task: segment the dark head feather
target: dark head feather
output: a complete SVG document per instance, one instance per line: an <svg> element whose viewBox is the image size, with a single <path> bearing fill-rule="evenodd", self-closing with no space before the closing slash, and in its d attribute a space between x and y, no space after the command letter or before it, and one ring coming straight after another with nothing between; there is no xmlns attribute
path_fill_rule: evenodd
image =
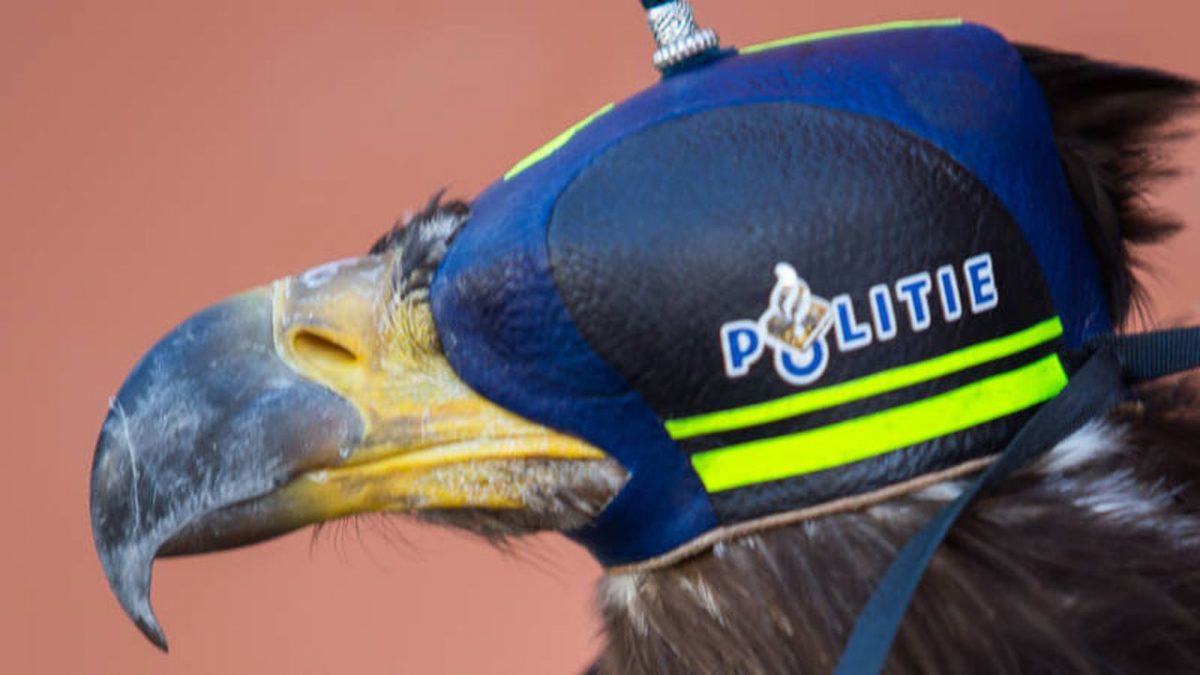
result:
<svg viewBox="0 0 1200 675"><path fill-rule="evenodd" d="M1144 197L1152 182L1177 173L1164 159L1166 143L1185 136L1175 123L1184 115L1195 110L1200 96L1198 82L1161 71L1098 61L1079 55L1021 44L1019 50L1049 103L1059 154L1097 258L1107 291L1111 314L1118 325L1124 323L1132 306L1137 307L1141 299L1132 269L1138 262L1131 247L1160 241L1178 229L1180 224L1169 215L1153 210Z"/></svg>
<svg viewBox="0 0 1200 675"><path fill-rule="evenodd" d="M454 200L444 203L440 202L446 190L442 189L433 194L424 208L419 212L405 219L398 220L389 231L376 240L369 250L370 255L393 254L398 256L391 280L393 297L399 300L414 292L428 290L434 273L444 257L454 237L468 218L470 206L464 201Z"/></svg>
<svg viewBox="0 0 1200 675"><path fill-rule="evenodd" d="M399 246L412 243L415 231L435 221L443 218L460 222L465 220L470 210L469 204L461 200L452 200L443 204L441 200L446 192L446 188L441 188L431 196L422 210L410 216L396 221L388 231L374 242L367 253L372 255L385 253Z"/></svg>

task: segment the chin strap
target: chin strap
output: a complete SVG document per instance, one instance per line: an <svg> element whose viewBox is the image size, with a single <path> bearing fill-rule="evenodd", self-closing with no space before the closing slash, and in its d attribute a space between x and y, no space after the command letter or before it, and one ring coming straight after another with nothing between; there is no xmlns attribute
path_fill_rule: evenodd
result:
<svg viewBox="0 0 1200 675"><path fill-rule="evenodd" d="M1130 335L1109 335L1095 340L1089 345L1087 358L1060 394L1044 405L1012 439L994 463L955 500L941 511L908 541L884 575L871 598L860 613L835 673L839 675L862 675L881 672L908 606L933 556L957 519L979 494L994 487L1035 458L1043 454L1087 422L1105 414L1126 397L1126 384L1159 378L1200 366L1200 326Z"/></svg>

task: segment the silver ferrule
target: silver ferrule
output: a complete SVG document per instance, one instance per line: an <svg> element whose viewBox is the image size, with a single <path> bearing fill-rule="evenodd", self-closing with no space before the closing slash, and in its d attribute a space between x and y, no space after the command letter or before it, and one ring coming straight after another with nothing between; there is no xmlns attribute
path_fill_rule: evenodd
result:
<svg viewBox="0 0 1200 675"><path fill-rule="evenodd" d="M654 66L660 70L665 70L694 56L719 47L719 39L715 32L710 29L701 29L696 25L691 4L685 0L675 0L653 7L647 11L647 20L656 41L657 49L653 57Z"/></svg>

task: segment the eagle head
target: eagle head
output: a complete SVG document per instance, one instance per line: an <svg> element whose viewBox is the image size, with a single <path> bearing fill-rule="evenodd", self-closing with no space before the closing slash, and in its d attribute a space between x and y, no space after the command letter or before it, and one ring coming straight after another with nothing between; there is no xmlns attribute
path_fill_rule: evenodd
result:
<svg viewBox="0 0 1200 675"><path fill-rule="evenodd" d="M361 257L329 263L238 295L184 321L144 355L113 399L95 451L90 515L100 560L121 606L156 645L167 645L148 598L154 559L241 546L312 524L375 512L409 514L497 539L538 530L563 531L607 567L599 596L608 640L597 670L622 673L829 672L880 577L917 531L964 503L929 564L888 657L896 673L1200 671L1200 465L1194 458L1200 423L1193 386L1104 387L1121 405L1077 411L1034 460L968 503L1001 456L1088 381L1089 350L1121 329L1136 295L1133 246L1165 238L1176 224L1146 209L1140 196L1162 169L1159 142L1177 136L1170 122L1196 105L1197 84L1173 75L1010 43L986 28L945 21L817 36L720 53L580 122L520 163L469 203L439 200L385 234Z"/></svg>

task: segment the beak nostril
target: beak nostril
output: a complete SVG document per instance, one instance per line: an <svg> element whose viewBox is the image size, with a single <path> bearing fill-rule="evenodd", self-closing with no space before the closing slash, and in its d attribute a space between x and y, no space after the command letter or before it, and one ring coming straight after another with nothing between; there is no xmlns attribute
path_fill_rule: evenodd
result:
<svg viewBox="0 0 1200 675"><path fill-rule="evenodd" d="M302 329L295 332L292 339L292 349L298 358L314 363L332 367L343 367L355 365L359 362L358 356L349 348L329 337L309 330Z"/></svg>

